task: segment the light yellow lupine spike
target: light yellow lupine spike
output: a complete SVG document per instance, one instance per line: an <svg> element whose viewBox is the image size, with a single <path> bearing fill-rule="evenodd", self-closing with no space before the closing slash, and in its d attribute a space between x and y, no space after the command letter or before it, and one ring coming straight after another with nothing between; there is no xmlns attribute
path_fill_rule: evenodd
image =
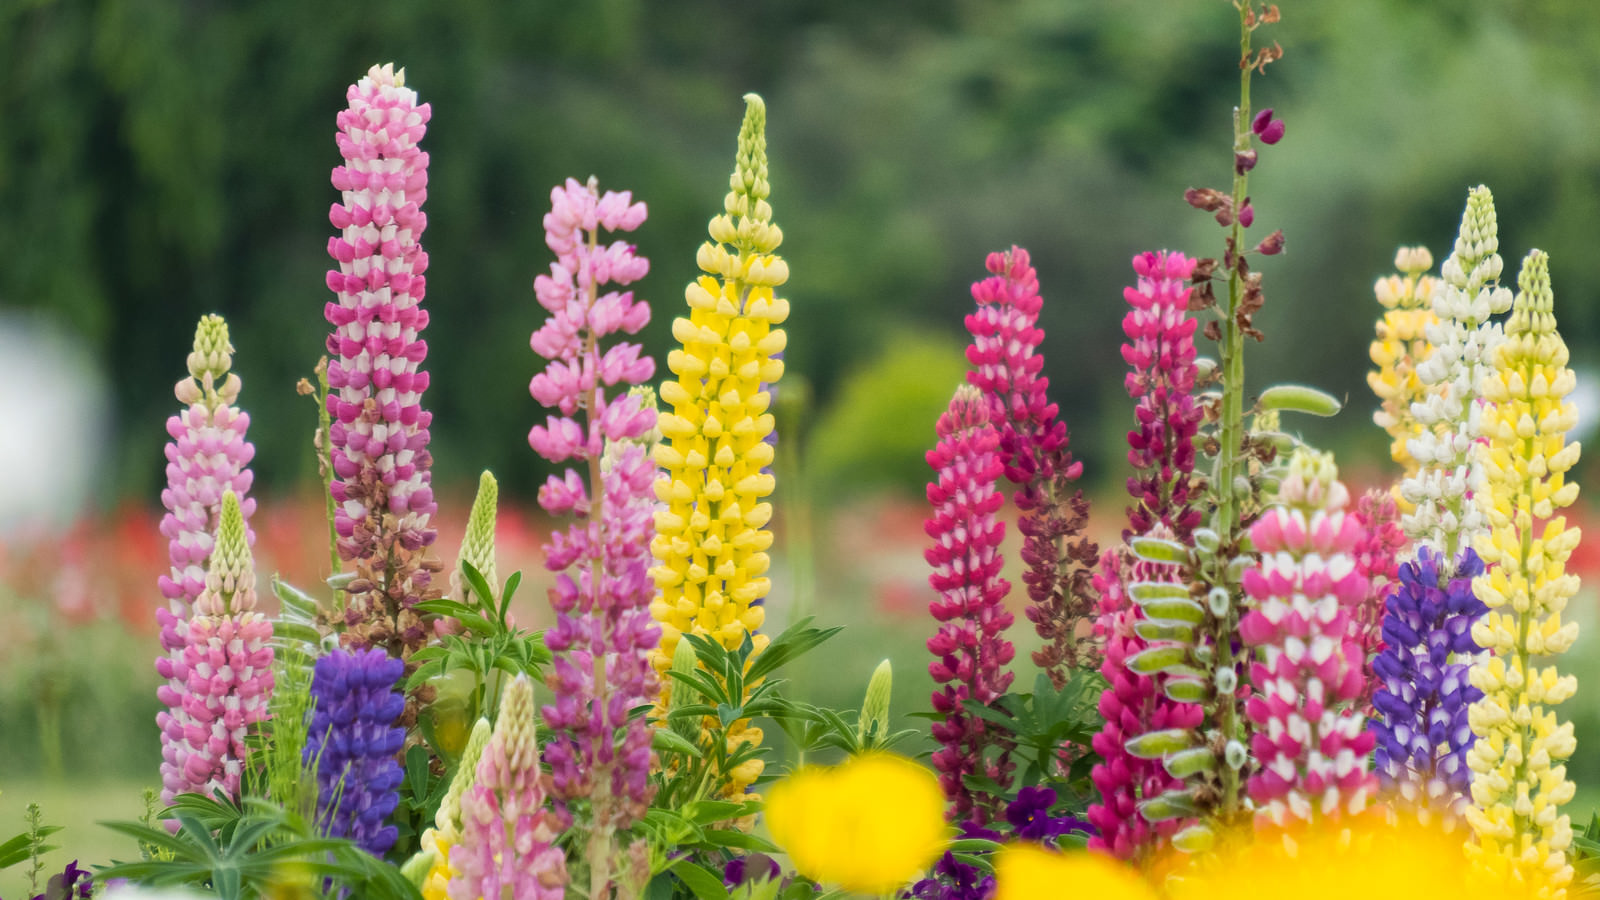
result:
<svg viewBox="0 0 1600 900"><path fill-rule="evenodd" d="M1571 722L1559 722L1551 707L1573 696L1577 679L1540 663L1569 649L1577 635L1576 623L1562 622L1562 613L1578 587L1577 577L1564 572L1579 535L1555 511L1573 502L1576 487L1562 477L1577 460L1576 445L1565 445L1564 432L1573 425L1566 397L1574 383L1565 346L1556 328L1546 254L1536 249L1524 261L1503 342L1494 351L1495 366L1483 379L1483 433L1488 441L1477 448L1487 484L1475 497L1493 527L1475 541L1483 558L1496 566L1474 580L1474 592L1490 610L1473 628L1474 641L1494 655L1481 658L1470 671L1471 683L1485 694L1469 708L1469 723L1478 738L1468 754L1475 808L1467 814L1478 840L1466 849L1490 878L1533 896L1562 897L1574 874L1567 854L1573 841L1570 818L1559 810L1575 792L1562 763L1577 750Z"/></svg>
<svg viewBox="0 0 1600 900"><path fill-rule="evenodd" d="M1418 465L1407 449L1407 442L1421 433L1422 427L1411 411L1411 404L1421 397L1424 387L1416 373L1416 366L1428 357L1432 348L1426 337L1426 328L1438 321L1432 309L1432 297L1439 279L1422 274L1433 267L1432 254L1424 247L1401 247L1394 262L1400 273L1379 279L1374 288L1375 296L1386 311L1376 324L1376 338L1370 346L1369 355L1376 368L1367 375L1369 385L1382 404L1372 418L1391 435L1391 458L1404 467L1404 475L1415 475ZM1401 499L1403 511L1411 506Z"/></svg>

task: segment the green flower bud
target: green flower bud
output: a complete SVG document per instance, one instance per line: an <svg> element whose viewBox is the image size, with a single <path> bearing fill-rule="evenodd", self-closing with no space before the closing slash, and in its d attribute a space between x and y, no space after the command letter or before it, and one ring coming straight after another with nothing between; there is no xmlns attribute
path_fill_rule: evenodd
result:
<svg viewBox="0 0 1600 900"><path fill-rule="evenodd" d="M875 735L880 741L887 732L892 682L892 667L889 659L885 659L878 664L869 680L858 724L858 739L864 748L870 735Z"/></svg>

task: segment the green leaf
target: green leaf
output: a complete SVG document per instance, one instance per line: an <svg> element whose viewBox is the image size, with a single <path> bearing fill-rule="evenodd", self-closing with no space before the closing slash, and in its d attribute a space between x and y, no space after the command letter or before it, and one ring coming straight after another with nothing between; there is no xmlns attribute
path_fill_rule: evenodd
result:
<svg viewBox="0 0 1600 900"><path fill-rule="evenodd" d="M696 744L671 729L654 729L652 735L652 749L659 753L671 752L686 755L698 759L703 759L703 753Z"/></svg>
<svg viewBox="0 0 1600 900"><path fill-rule="evenodd" d="M479 600L478 609L495 610L496 603L495 596L481 573L469 562L463 559L460 563L463 577L471 591Z"/></svg>
<svg viewBox="0 0 1600 900"><path fill-rule="evenodd" d="M714 846L740 849L764 853L777 853L781 852L777 847L759 836L741 831L724 829L709 829L704 832L704 841Z"/></svg>
<svg viewBox="0 0 1600 900"><path fill-rule="evenodd" d="M724 703L718 703L716 709L717 716L723 728L727 728L740 719L745 718L745 711L742 704L737 706Z"/></svg>
<svg viewBox="0 0 1600 900"><path fill-rule="evenodd" d="M1003 845L995 841L978 838L966 838L953 841L946 848L953 852L994 852L1000 849Z"/></svg>
<svg viewBox="0 0 1600 900"><path fill-rule="evenodd" d="M721 878L699 865L686 860L681 860L668 867L693 893L698 900L728 900L729 894L724 886Z"/></svg>
<svg viewBox="0 0 1600 900"><path fill-rule="evenodd" d="M707 800L698 800L690 803L683 807L682 814L688 820L702 825L732 819L744 814L746 804L727 801Z"/></svg>

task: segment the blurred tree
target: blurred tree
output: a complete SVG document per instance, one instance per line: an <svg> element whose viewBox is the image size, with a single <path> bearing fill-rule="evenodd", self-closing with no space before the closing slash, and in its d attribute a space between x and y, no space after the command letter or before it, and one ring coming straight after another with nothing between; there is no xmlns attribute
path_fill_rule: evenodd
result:
<svg viewBox="0 0 1600 900"><path fill-rule="evenodd" d="M0 16L0 305L48 312L81 333L112 376L119 422L105 496L152 496L161 476L162 425L195 318L216 310L233 322L263 490L282 490L309 472L310 409L291 389L320 354L334 124L345 87L373 63L394 60L436 112L424 145L431 152L429 336L437 479L446 486L493 467L508 493L530 494L544 474L523 438L538 412L524 385L539 366L525 342L538 320L530 279L548 263L540 223L550 186L569 175L636 192L653 214L637 240L656 268L640 292L657 303L646 346L661 356L708 217L730 169L742 93L756 89L768 98L774 193L792 271L789 365L812 378L824 407L839 389L836 374L866 365L907 321L956 341L985 252L1028 245L1042 274L1048 374L1092 479L1122 480L1121 457L1087 432L1123 432L1129 413L1104 387L1121 375L1118 322L1132 254L1161 247L1214 255L1214 228L1181 202L1183 188L1224 182L1235 59L1226 0L886 0L876 4L607 0L579 4L391 1L380 7L290 0L268 4L134 0L11 0ZM1288 52L1256 92L1288 122L1288 138L1264 154L1256 179L1258 228L1285 227L1289 253L1266 263L1265 347L1253 354L1252 379L1304 379L1349 397L1349 412L1311 435L1322 444L1379 457L1383 444L1361 376L1375 305L1369 291L1399 243L1427 243L1442 260L1468 185L1495 187L1508 261L1536 245L1550 252L1564 330L1580 361L1595 357L1600 271L1582 264L1600 218L1600 5L1578 0L1529 0L1523 3L1349 0L1335 4L1290 4L1275 35Z"/></svg>

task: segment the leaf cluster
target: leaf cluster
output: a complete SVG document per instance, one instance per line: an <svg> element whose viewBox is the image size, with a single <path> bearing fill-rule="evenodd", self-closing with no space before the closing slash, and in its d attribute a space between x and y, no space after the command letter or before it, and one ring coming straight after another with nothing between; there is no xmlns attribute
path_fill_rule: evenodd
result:
<svg viewBox="0 0 1600 900"><path fill-rule="evenodd" d="M158 857L132 862L116 862L99 870L99 879L126 878L154 887L189 887L212 891L222 900L249 900L269 895L289 882L346 889L351 897L378 900L420 900L420 893L393 868L347 839L318 836L304 819L260 798L247 797L240 803L183 793L161 815L178 823L175 833L160 825L134 822L110 822L102 824L160 852Z"/></svg>

